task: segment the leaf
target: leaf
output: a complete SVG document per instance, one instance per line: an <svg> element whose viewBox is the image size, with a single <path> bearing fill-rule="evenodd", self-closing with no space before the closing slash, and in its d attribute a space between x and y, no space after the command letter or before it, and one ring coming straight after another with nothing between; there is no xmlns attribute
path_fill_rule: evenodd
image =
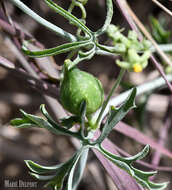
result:
<svg viewBox="0 0 172 190"><path fill-rule="evenodd" d="M52 187L53 189L60 190L62 189L64 180L75 164L79 159L83 152L86 151L83 147L80 148L67 162L60 164L52 166L43 166L36 163L30 160L25 160L25 162L29 169L31 170L30 175L31 175L35 178L41 180L50 181L44 186L48 187ZM82 157L82 164L85 163L85 159L84 161ZM47 175L47 173L53 173L53 175ZM81 174L83 169L84 168L81 168ZM87 157L87 155L85 154L83 155ZM45 174L46 175L41 175L41 174Z"/></svg>
<svg viewBox="0 0 172 190"><path fill-rule="evenodd" d="M42 174L56 171L57 170L63 165L61 164L60 164L53 166L43 166L36 163L30 160L25 160L25 162L27 166L31 171L35 173Z"/></svg>
<svg viewBox="0 0 172 190"><path fill-rule="evenodd" d="M59 128L55 128L47 121L40 117L34 115L28 114L22 110L21 111L25 118L26 118L32 123L33 123L38 126L38 127L47 129L53 133L58 134L66 134L66 131L62 129L64 128L60 128L60 125Z"/></svg>
<svg viewBox="0 0 172 190"><path fill-rule="evenodd" d="M103 156L100 152L95 149L92 149L94 153L95 153L97 157L100 161L110 176L112 178L113 182L117 188L119 190L142 190L142 189L130 175L126 172L118 167L110 161ZM102 143L106 143L107 145L107 139L104 139L106 140Z"/></svg>
<svg viewBox="0 0 172 190"><path fill-rule="evenodd" d="M24 46L23 44L22 49L23 53L30 57L39 57L37 58L44 57L57 55L63 53L64 53L84 47L90 44L91 42L87 40L88 41L80 41L76 42L68 43L52 48L39 51L32 51L28 50L28 49L25 44Z"/></svg>
<svg viewBox="0 0 172 190"><path fill-rule="evenodd" d="M42 113L46 118L49 123L53 125L57 125L57 124L49 114L46 109L45 106L45 104L41 104L40 107L40 109ZM57 128L59 127L58 125Z"/></svg>
<svg viewBox="0 0 172 190"><path fill-rule="evenodd" d="M44 106L41 106L42 111L44 114L49 120L49 121L46 120L40 117L34 115L28 114L22 110L19 110L22 112L23 116L23 118L18 118L11 121L11 124L16 127L18 128L35 127L44 128L55 134L59 134L63 135L72 136L77 138L81 140L82 138L79 133L73 132L59 126L49 115ZM51 122L51 123L49 122L50 120Z"/></svg>
<svg viewBox="0 0 172 190"><path fill-rule="evenodd" d="M45 176L33 173L34 172L29 172L30 175L39 180L43 181L52 180L55 176L56 175L51 175Z"/></svg>
<svg viewBox="0 0 172 190"><path fill-rule="evenodd" d="M10 121L10 123L11 125L17 128L27 128L34 127L37 125L33 124L35 123L26 118L17 118Z"/></svg>
<svg viewBox="0 0 172 190"><path fill-rule="evenodd" d="M107 151L100 145L99 146L95 146L104 156L120 168L126 171L130 175L134 178L135 178L138 183L149 190L157 190L164 189L167 185L169 183L154 183L150 181L149 182L149 177L154 175L155 173L156 175L156 171L154 172L145 172L137 169L132 166L132 162L138 159L140 159L144 157L148 152L148 146L145 147L141 152L134 156L133 157L125 158L118 156Z"/></svg>
<svg viewBox="0 0 172 190"><path fill-rule="evenodd" d="M74 163L73 164L69 173L67 185L67 190L75 190L81 179L85 166L88 154L88 150L90 149L84 147L84 145L78 152L78 154Z"/></svg>
<svg viewBox="0 0 172 190"><path fill-rule="evenodd" d="M83 152L78 162L76 167L74 176L73 177L73 182L72 186L73 190L75 190L79 184L79 183L81 179L85 168L88 155L89 149L87 149L84 151Z"/></svg>
<svg viewBox="0 0 172 190"><path fill-rule="evenodd" d="M54 10L56 12L65 18L70 22L72 23L79 28L91 36L91 31L84 25L82 21L81 21L73 15L61 7L59 6L51 0L44 0L48 6Z"/></svg>
<svg viewBox="0 0 172 190"><path fill-rule="evenodd" d="M122 120L125 116L131 109L135 107L135 100L136 92L136 88L133 88L132 92L131 93L124 104L118 109L114 108L111 108L111 109L106 122L103 128L102 132L100 136L96 141L95 143L100 143L106 138L117 123Z"/></svg>
<svg viewBox="0 0 172 190"><path fill-rule="evenodd" d="M103 148L100 144L99 147L103 152L104 150L105 154L111 157L116 160L122 161L123 162L127 162L125 163L130 164L135 161L139 159L142 159L143 158L148 154L149 150L149 145L146 145L142 151L137 154L133 156L129 157L126 158L115 155L109 152L104 149Z"/></svg>
<svg viewBox="0 0 172 190"><path fill-rule="evenodd" d="M52 187L57 190L61 190L63 186L63 184L65 177L69 174L70 176L69 172L70 174L72 169L73 168L79 159L85 149L85 147L81 147L73 156L72 158L65 163L57 170L56 175L46 186L51 187ZM69 178L68 179L69 181Z"/></svg>
<svg viewBox="0 0 172 190"><path fill-rule="evenodd" d="M150 19L151 24L152 28L152 32L153 36L157 42L161 44L164 43L165 43L165 44L169 42L171 33L170 31L165 30L163 26L160 21L159 21L155 18L151 16Z"/></svg>
<svg viewBox="0 0 172 190"><path fill-rule="evenodd" d="M73 164L73 157L70 161L64 164L63 165L63 166L59 168L59 169L56 173L53 179L46 184L45 187L53 187L53 189L60 190L61 190L63 186L64 180L68 174L69 171Z"/></svg>
<svg viewBox="0 0 172 190"><path fill-rule="evenodd" d="M129 162L127 163L132 163L134 161L139 160L145 157L149 152L149 145L146 145L142 151L135 155L124 159L127 161Z"/></svg>
<svg viewBox="0 0 172 190"><path fill-rule="evenodd" d="M78 138L78 139L82 140L82 137L76 132L69 131L68 129L63 128L59 126L60 125L56 123L49 114L45 108L45 106L43 103L40 107L42 114L46 117L48 122L50 123L53 128L59 130L57 131L61 131L61 134L63 134Z"/></svg>

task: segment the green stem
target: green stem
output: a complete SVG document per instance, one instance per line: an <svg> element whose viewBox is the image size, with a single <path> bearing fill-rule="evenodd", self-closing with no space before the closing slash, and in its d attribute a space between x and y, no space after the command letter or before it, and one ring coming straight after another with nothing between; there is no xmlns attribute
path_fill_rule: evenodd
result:
<svg viewBox="0 0 172 190"><path fill-rule="evenodd" d="M106 20L105 21L103 26L96 32L95 31L95 36L98 36L104 33L111 22L113 14L113 5L112 0L106 0L107 10Z"/></svg>
<svg viewBox="0 0 172 190"><path fill-rule="evenodd" d="M124 44L120 44L119 46L119 44L114 46L108 46L97 43L96 42L97 47L101 50L111 53L116 54L121 54L126 52L126 48Z"/></svg>
<svg viewBox="0 0 172 190"><path fill-rule="evenodd" d="M165 52L172 52L172 44L162 44L160 45L161 44L158 45L161 50ZM152 45L151 50L152 52L156 52L157 51L155 47L153 46Z"/></svg>
<svg viewBox="0 0 172 190"><path fill-rule="evenodd" d="M165 86L166 82L165 81L162 77L159 77L159 78L152 80L149 82L143 84L136 87L137 89L137 95L135 96L139 96L150 91L152 91L162 87ZM102 118L108 113L110 105L117 106L124 102L131 92L131 90L129 90L125 92L120 94L120 95L116 97L111 99L108 103L105 110L104 111L104 112L101 117ZM95 120L99 115L101 111L101 109L99 109L94 115L92 119L93 120ZM168 74L170 75L166 75L166 77L169 82L172 82L172 74Z"/></svg>
<svg viewBox="0 0 172 190"><path fill-rule="evenodd" d="M72 13L73 10L75 6L79 7L82 13L82 17L80 18L85 19L86 19L86 12L85 8L82 3L78 2L76 2L73 0L70 5L68 11L68 12Z"/></svg>
<svg viewBox="0 0 172 190"><path fill-rule="evenodd" d="M126 69L121 69L117 79L114 84L114 85L111 90L107 98L104 102L102 106L101 110L98 117L96 121L96 126L99 126L99 124L101 121L102 116L106 108L106 106L107 106L109 101L112 96L114 91L119 85L121 81L123 76L124 76L125 70Z"/></svg>
<svg viewBox="0 0 172 190"><path fill-rule="evenodd" d="M92 36L92 32L81 20L77 18L73 15L58 5L51 0L45 0L45 1L49 7L53 9L54 11L62 16L66 19L71 23L82 30L86 33L87 33L90 39Z"/></svg>
<svg viewBox="0 0 172 190"><path fill-rule="evenodd" d="M65 39L73 42L76 41L76 37L73 35L67 32L55 25L49 22L43 18L41 17L33 11L23 3L19 0L9 0L20 9L31 17L39 23L44 26L50 30L54 32L59 36L65 38Z"/></svg>

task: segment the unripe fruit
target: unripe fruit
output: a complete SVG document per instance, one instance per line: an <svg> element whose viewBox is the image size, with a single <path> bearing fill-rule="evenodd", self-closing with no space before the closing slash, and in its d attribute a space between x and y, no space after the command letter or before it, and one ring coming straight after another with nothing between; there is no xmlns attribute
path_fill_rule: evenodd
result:
<svg viewBox="0 0 172 190"><path fill-rule="evenodd" d="M88 115L95 112L98 108L102 105L104 97L104 92L101 84L99 80L92 75L86 72L82 71L75 67L68 71L68 70L64 72L64 77L61 83L60 90L60 99L61 103L65 109L74 114L79 114L80 110L80 105L83 100L85 100L87 105L86 110L86 114Z"/></svg>

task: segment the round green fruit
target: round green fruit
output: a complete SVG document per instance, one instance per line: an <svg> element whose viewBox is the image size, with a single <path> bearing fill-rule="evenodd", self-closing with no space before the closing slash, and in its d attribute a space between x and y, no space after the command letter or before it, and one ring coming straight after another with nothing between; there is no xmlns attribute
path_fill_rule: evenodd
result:
<svg viewBox="0 0 172 190"><path fill-rule="evenodd" d="M60 90L60 99L61 103L65 109L74 114L79 114L80 110L80 106L81 102L85 100L87 105L86 110L86 114L88 115L95 112L98 108L102 105L104 97L104 92L101 84L99 80L92 75L86 72L82 71L75 67L71 69L64 72L64 77L61 83Z"/></svg>

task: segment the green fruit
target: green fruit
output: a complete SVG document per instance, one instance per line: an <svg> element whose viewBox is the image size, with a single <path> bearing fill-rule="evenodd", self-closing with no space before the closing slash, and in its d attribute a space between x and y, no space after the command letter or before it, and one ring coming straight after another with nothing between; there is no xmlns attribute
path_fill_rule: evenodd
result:
<svg viewBox="0 0 172 190"><path fill-rule="evenodd" d="M65 109L74 114L79 114L80 110L80 105L83 100L85 100L87 105L86 110L87 115L93 113L102 105L104 97L104 92L101 84L99 80L92 75L86 72L82 71L75 67L69 70L65 71L63 80L62 80L60 88L60 99L61 103Z"/></svg>

